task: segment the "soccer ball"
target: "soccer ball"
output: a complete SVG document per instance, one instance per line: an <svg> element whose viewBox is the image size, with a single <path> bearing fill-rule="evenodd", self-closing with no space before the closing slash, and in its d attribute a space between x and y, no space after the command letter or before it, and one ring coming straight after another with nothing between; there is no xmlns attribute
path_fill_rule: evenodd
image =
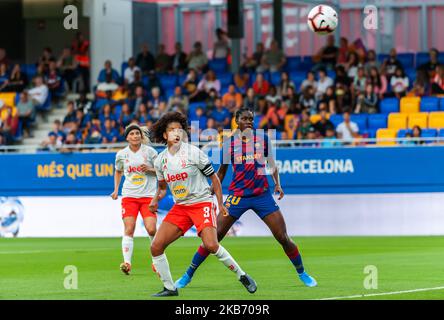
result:
<svg viewBox="0 0 444 320"><path fill-rule="evenodd" d="M338 16L336 12L332 7L325 5L318 5L312 9L309 13L307 22L308 26L311 30L317 34L322 35L330 34L336 29L338 22Z"/></svg>

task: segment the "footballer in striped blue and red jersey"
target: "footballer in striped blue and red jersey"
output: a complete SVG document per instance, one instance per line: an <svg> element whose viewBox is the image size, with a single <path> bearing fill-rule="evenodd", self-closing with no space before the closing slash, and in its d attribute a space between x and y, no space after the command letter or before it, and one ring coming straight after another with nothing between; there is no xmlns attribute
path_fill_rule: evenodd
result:
<svg viewBox="0 0 444 320"><path fill-rule="evenodd" d="M228 140L224 141L223 154L223 160L217 173L221 182L225 176L230 163L233 167L233 177L229 189L229 194L224 203L228 210L228 214L219 214L217 220L217 230L219 242L223 239L234 223L248 210L254 211L264 222L269 228L275 238L281 245L284 251L296 270L301 281L308 287L313 287L317 285L316 280L305 272L300 253L297 246L287 234L285 220L271 192L266 173L267 162L274 182L274 193L279 193L278 200L283 199L284 193L280 185L279 173L274 160L271 144L267 136L259 134L253 127L253 114L251 110L242 108L236 112L235 117L238 128ZM190 282L196 270L209 254L205 247L201 245L195 254L189 267L183 275L175 284L179 288L183 288Z"/></svg>

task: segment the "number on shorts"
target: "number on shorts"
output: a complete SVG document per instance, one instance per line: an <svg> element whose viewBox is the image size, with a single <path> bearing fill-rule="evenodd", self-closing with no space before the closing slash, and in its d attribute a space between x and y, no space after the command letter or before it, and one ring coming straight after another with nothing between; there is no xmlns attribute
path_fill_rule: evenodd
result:
<svg viewBox="0 0 444 320"><path fill-rule="evenodd" d="M204 212L204 218L206 218L210 217L210 207L205 207L203 208Z"/></svg>

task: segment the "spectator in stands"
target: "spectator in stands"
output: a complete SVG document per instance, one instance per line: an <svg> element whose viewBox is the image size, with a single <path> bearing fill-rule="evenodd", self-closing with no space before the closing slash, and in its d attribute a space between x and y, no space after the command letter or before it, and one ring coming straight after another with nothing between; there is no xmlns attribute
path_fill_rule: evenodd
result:
<svg viewBox="0 0 444 320"><path fill-rule="evenodd" d="M205 114L205 112L204 108L200 107L199 106L196 110L196 113L193 121L198 121L199 131L200 132L205 129L208 121L208 117Z"/></svg>
<svg viewBox="0 0 444 320"><path fill-rule="evenodd" d="M299 99L293 87L288 87L287 92L287 93L284 97L284 98L283 102L288 106L288 113L291 114L298 114L298 115L302 112L301 106L299 103Z"/></svg>
<svg viewBox="0 0 444 320"><path fill-rule="evenodd" d="M247 57L242 67L246 72L255 72L258 67L260 66L264 52L264 46L262 42L260 42L256 44L256 50L251 57Z"/></svg>
<svg viewBox="0 0 444 320"><path fill-rule="evenodd" d="M333 35L329 35L327 38L327 42L325 46L321 48L317 55L313 59L314 61L318 60L320 62L312 69L315 71L322 69L333 70L338 60L339 50L335 45L335 39Z"/></svg>
<svg viewBox="0 0 444 320"><path fill-rule="evenodd" d="M320 120L315 123L314 126L314 127L321 137L326 137L328 128L329 129L332 129L334 132L335 130L333 123L328 119L327 118L327 111L325 110L320 110L319 116L320 114Z"/></svg>
<svg viewBox="0 0 444 320"><path fill-rule="evenodd" d="M111 119L106 119L104 123L104 127L101 133L102 139L102 143L116 143L119 137L119 134L116 128L114 127L113 122Z"/></svg>
<svg viewBox="0 0 444 320"><path fill-rule="evenodd" d="M229 85L228 91L222 98L223 105L228 109L230 113L234 113L237 109L241 108L243 101L242 95L240 93L236 93L235 87L232 83L231 85Z"/></svg>
<svg viewBox="0 0 444 320"><path fill-rule="evenodd" d="M194 69L190 69L188 74L182 86L184 89L189 98L189 101L192 102L203 101L206 97L202 96L197 88L199 83L197 75L197 73Z"/></svg>
<svg viewBox="0 0 444 320"><path fill-rule="evenodd" d="M272 85L270 87L268 95L265 97L267 102L268 102L273 105L278 106L281 104L282 98L280 95L279 96L277 90L276 86Z"/></svg>
<svg viewBox="0 0 444 320"><path fill-rule="evenodd" d="M138 86L142 86L143 87L144 85L142 77L142 73L141 70L136 70L134 73L134 81L130 84L128 86L128 95L130 96L134 96L135 92L135 90Z"/></svg>
<svg viewBox="0 0 444 320"><path fill-rule="evenodd" d="M369 50L367 54L367 59L364 65L365 71L365 72L367 75L371 73L370 72L372 68L376 68L377 70L380 68L380 64L377 60L376 52L373 50Z"/></svg>
<svg viewBox="0 0 444 320"><path fill-rule="evenodd" d="M325 132L325 136L321 143L321 147L333 147L341 145L336 136L336 132L335 132L334 128L330 127L328 128L327 128Z"/></svg>
<svg viewBox="0 0 444 320"><path fill-rule="evenodd" d="M341 37L340 40L340 46L338 50L338 55L337 64L342 64L342 65L346 63L349 50L348 39L344 37Z"/></svg>
<svg viewBox="0 0 444 320"><path fill-rule="evenodd" d="M357 53L354 51L353 51L349 53L347 62L344 65L345 68L348 76L349 78L354 79L357 75L359 66L360 68L361 66L361 65L359 61L359 57Z"/></svg>
<svg viewBox="0 0 444 320"><path fill-rule="evenodd" d="M148 84L146 88L149 91L147 92L151 92L152 88L156 87L161 88L162 88L162 86L158 77L155 71L151 71L148 76Z"/></svg>
<svg viewBox="0 0 444 320"><path fill-rule="evenodd" d="M264 77L262 73L258 73L256 77L256 79L254 83L253 82L253 87L255 94L263 96L265 96L267 95L269 91L270 85L268 81L264 79Z"/></svg>
<svg viewBox="0 0 444 320"><path fill-rule="evenodd" d="M57 68L59 69L62 76L66 81L68 88L68 90L73 91L73 86L74 80L77 76L77 74L76 70L78 65L72 53L71 47L67 47L63 49L62 53L57 62Z"/></svg>
<svg viewBox="0 0 444 320"><path fill-rule="evenodd" d="M39 65L38 63L36 70L36 75L34 76L41 76L44 80L46 76L45 67L44 69L44 65L45 64L41 63Z"/></svg>
<svg viewBox="0 0 444 320"><path fill-rule="evenodd" d="M173 55L171 55L171 60L170 64L173 72L181 73L185 71L187 68L187 61L186 63L187 56L185 52L183 52L181 43L180 42L176 42L175 47L175 51Z"/></svg>
<svg viewBox="0 0 444 320"><path fill-rule="evenodd" d="M433 90L432 89L433 84L430 83L429 78L428 72L424 69L422 69L418 68L416 72L416 78L413 84L413 89L406 94L408 96L414 96L419 97L426 96L430 95Z"/></svg>
<svg viewBox="0 0 444 320"><path fill-rule="evenodd" d="M240 69L239 72L235 73L233 78L236 90L242 94L245 94L246 92L249 87L249 80L250 78L248 73L246 72L242 72Z"/></svg>
<svg viewBox="0 0 444 320"><path fill-rule="evenodd" d="M312 141L317 139L317 134L316 129L312 126L311 125L308 129L306 137L306 140L310 140L310 142L305 142L301 144L301 146L308 147L318 147L319 145L319 143L315 141Z"/></svg>
<svg viewBox="0 0 444 320"><path fill-rule="evenodd" d="M409 86L409 81L408 77L404 74L404 70L402 68L398 67L395 72L391 79L391 87L394 94L396 98L400 99L400 98L405 96Z"/></svg>
<svg viewBox="0 0 444 320"><path fill-rule="evenodd" d="M123 103L124 100L125 102L128 98L129 97L128 86L127 84L122 84L124 85L119 86L117 90L113 92L112 96L112 100L116 101L119 104Z"/></svg>
<svg viewBox="0 0 444 320"><path fill-rule="evenodd" d="M326 92L321 98L319 101L319 110L323 110L333 114L337 113L336 102L336 96L334 86L329 86L331 87L328 87Z"/></svg>
<svg viewBox="0 0 444 320"><path fill-rule="evenodd" d="M185 115L187 115L188 109L189 104L188 97L182 93L182 87L180 86L176 86L174 93L169 99L167 108L169 112L171 111L175 111L180 112Z"/></svg>
<svg viewBox="0 0 444 320"><path fill-rule="evenodd" d="M60 148L60 152L66 153L68 152L72 152L76 150L76 148L68 148L64 146L72 146L78 144L79 142L77 138L76 133L75 131L70 131L72 132L69 132L63 145L61 149ZM63 148L64 147L66 148Z"/></svg>
<svg viewBox="0 0 444 320"><path fill-rule="evenodd" d="M268 105L267 101L266 101L264 96L258 96L257 105L256 114L260 115L264 115L267 113L268 109ZM263 127L258 127L261 128Z"/></svg>
<svg viewBox="0 0 444 320"><path fill-rule="evenodd" d="M352 101L356 101L357 97L365 92L366 87L367 79L365 75L365 71L364 67L359 67L357 71L357 75L353 78L353 82L351 88Z"/></svg>
<svg viewBox="0 0 444 320"><path fill-rule="evenodd" d="M4 104L0 99L2 106L0 104L0 109L2 116L0 122L1 122L0 129L0 134L4 137L5 141L8 145L12 143L15 135L16 135L18 129L19 119L17 113L18 112L14 112L13 108Z"/></svg>
<svg viewBox="0 0 444 320"><path fill-rule="evenodd" d="M78 71L81 77L83 85L82 91L89 91L90 85L90 65L89 48L90 44L88 40L84 36L82 32L77 32L76 37L72 43L71 47L76 61L78 65Z"/></svg>
<svg viewBox="0 0 444 320"><path fill-rule="evenodd" d="M290 87L296 88L294 82L290 80L288 73L284 71L284 72L281 73L281 80L279 85L277 89L278 89L277 91L278 95L282 97L283 96L287 93L287 89Z"/></svg>
<svg viewBox="0 0 444 320"><path fill-rule="evenodd" d="M34 85L28 92L32 102L34 106L39 106L43 105L48 97L48 88L44 83L43 78L40 76L36 76L34 79Z"/></svg>
<svg viewBox="0 0 444 320"><path fill-rule="evenodd" d="M128 67L125 69L124 74L124 79L125 83L129 85L133 83L135 80L135 72L141 72L141 70L136 64L136 62L134 58L132 56L128 61Z"/></svg>
<svg viewBox="0 0 444 320"><path fill-rule="evenodd" d="M350 89L351 81L346 72L344 66L338 65L336 69L336 77L334 83L335 88L336 104L336 113L341 113L352 103Z"/></svg>
<svg viewBox="0 0 444 320"><path fill-rule="evenodd" d="M200 138L203 141L216 141L218 138L218 131L216 128L216 123L214 119L212 118L208 118L206 125L204 128L207 128L201 133Z"/></svg>
<svg viewBox="0 0 444 320"><path fill-rule="evenodd" d="M19 119L22 123L23 129L27 137L32 137L31 130L31 123L34 117L35 110L34 106L30 100L27 91L24 91L20 93L20 99L16 106L17 108Z"/></svg>
<svg viewBox="0 0 444 320"><path fill-rule="evenodd" d="M146 106L143 102L142 104L140 104L136 110L134 119L138 121L138 123L142 124L147 122L150 118L147 107Z"/></svg>
<svg viewBox="0 0 444 320"><path fill-rule="evenodd" d="M129 102L132 111L133 110L135 113L137 109L138 110L140 105L142 104L146 104L148 101L148 99L142 86L141 86L136 87L136 88L134 97L131 98Z"/></svg>
<svg viewBox="0 0 444 320"><path fill-rule="evenodd" d="M403 67L401 63L397 58L397 53L395 47L390 50L389 56L388 58L384 60L382 67L385 69L386 73L387 80L390 81L392 76L394 75L397 68L401 68L402 69Z"/></svg>
<svg viewBox="0 0 444 320"><path fill-rule="evenodd" d="M9 79L9 75L7 69L7 65L3 63L4 64L0 64L0 92L3 91L7 87Z"/></svg>
<svg viewBox="0 0 444 320"><path fill-rule="evenodd" d="M412 129L412 138L414 138L418 139L422 138L422 129L417 125L415 125ZM423 144L426 142L424 141L420 141L416 140L415 139L414 144Z"/></svg>
<svg viewBox="0 0 444 320"><path fill-rule="evenodd" d="M28 79L25 73L24 74L21 70L20 64L15 64L13 68L9 77L6 82L6 85L3 91L8 92L19 92L23 91L28 84Z"/></svg>
<svg viewBox="0 0 444 320"><path fill-rule="evenodd" d="M77 118L76 113L75 106L73 101L68 101L67 106L67 113L63 121L63 131L66 132L72 131L77 124ZM56 127L55 131L59 130Z"/></svg>
<svg viewBox="0 0 444 320"><path fill-rule="evenodd" d="M257 72L263 72L267 71L274 72L281 71L282 67L286 64L286 58L284 52L279 48L279 44L276 40L272 40L269 50L267 50L263 56L261 61L261 65L257 68Z"/></svg>
<svg viewBox="0 0 444 320"><path fill-rule="evenodd" d="M64 129L60 120L56 119L53 123L52 130L49 134L51 134L55 135L56 139L61 143L65 140L66 136ZM69 130L68 128L67 130Z"/></svg>
<svg viewBox="0 0 444 320"><path fill-rule="evenodd" d="M9 59L8 59L6 50L4 48L0 48L0 64L5 64L7 67L9 64Z"/></svg>
<svg viewBox="0 0 444 320"><path fill-rule="evenodd" d="M231 116L229 111L223 106L222 99L218 97L215 101L215 110L213 110L210 117L214 119L216 124L216 127L221 126L224 128L228 129L230 126Z"/></svg>
<svg viewBox="0 0 444 320"><path fill-rule="evenodd" d="M354 138L358 138L359 137L358 133L359 129L358 125L350 120L350 113L347 109L343 114L343 122L342 122L338 125L336 129L338 136L338 138L344 140L344 144L348 144L352 143Z"/></svg>
<svg viewBox="0 0 444 320"><path fill-rule="evenodd" d="M310 85L311 86L316 90L317 86L317 82L315 79L315 73L312 71L308 71L307 74L306 79L304 79L300 86L299 91L302 92L303 92L306 87Z"/></svg>
<svg viewBox="0 0 444 320"><path fill-rule="evenodd" d="M100 128L100 127L95 126L93 127L92 127L87 136L85 139L85 144L98 144L103 143L101 132L102 131Z"/></svg>
<svg viewBox="0 0 444 320"><path fill-rule="evenodd" d="M42 149L42 150L47 151L53 152L58 151L58 150L62 145L62 141L60 141L55 133L51 132L48 134L48 138L41 143Z"/></svg>
<svg viewBox="0 0 444 320"><path fill-rule="evenodd" d="M205 100L205 111L207 116L211 116L211 114L215 108L215 102L216 100L219 96L216 90L215 89L211 89L206 99Z"/></svg>
<svg viewBox="0 0 444 320"><path fill-rule="evenodd" d="M112 68L112 63L110 60L106 60L104 64L104 69L101 70L98 77L98 82L100 83L109 82L110 79L113 83L119 84L120 83L120 79L119 74L116 70Z"/></svg>
<svg viewBox="0 0 444 320"><path fill-rule="evenodd" d="M150 118L153 122L157 122L160 118L168 112L167 108L167 104L165 101L161 101L158 106L157 108L151 108L149 112Z"/></svg>
<svg viewBox="0 0 444 320"><path fill-rule="evenodd" d="M316 99L320 99L325 92L326 92L327 88L333 85L334 84L333 80L329 77L328 77L325 69L319 69L318 73L319 79L317 83L315 95Z"/></svg>
<svg viewBox="0 0 444 320"><path fill-rule="evenodd" d="M213 52L213 59L227 59L228 56L230 51L230 46L228 37L226 32L220 28L216 28L216 42L214 43Z"/></svg>
<svg viewBox="0 0 444 320"><path fill-rule="evenodd" d="M436 68L436 73L433 79L432 85L431 90L432 88L432 94L444 94L444 65L438 65Z"/></svg>
<svg viewBox="0 0 444 320"><path fill-rule="evenodd" d="M297 136L297 132L299 117L292 115L289 118L288 115L287 115L285 123L285 131L289 140L292 140L296 138Z"/></svg>
<svg viewBox="0 0 444 320"><path fill-rule="evenodd" d="M387 90L387 79L384 75L380 74L377 67L371 67L368 79L368 84L369 82L372 86L374 93L381 99L383 98Z"/></svg>
<svg viewBox="0 0 444 320"><path fill-rule="evenodd" d="M257 110L258 97L255 94L254 90L251 86L250 88L248 88L245 98L243 100L243 107L248 109L251 110L254 114Z"/></svg>
<svg viewBox="0 0 444 320"><path fill-rule="evenodd" d="M306 110L308 111L310 115L315 114L317 114L317 107L314 88L310 86L306 86L304 90L299 99L299 103L301 106L302 110Z"/></svg>
<svg viewBox="0 0 444 320"><path fill-rule="evenodd" d="M58 95L56 95L60 92L61 86L61 81L62 79L59 74L57 68L55 60L51 60L49 64L49 69L47 77L46 76L45 81L51 94L51 95L53 102L58 103Z"/></svg>
<svg viewBox="0 0 444 320"><path fill-rule="evenodd" d="M142 50L137 56L136 60L136 64L142 71L143 75L148 75L149 72L155 69L155 59L153 55L149 50L148 43L147 45L146 43L142 45Z"/></svg>
<svg viewBox="0 0 444 320"><path fill-rule="evenodd" d="M208 58L202 50L202 46L201 42L196 42L194 45L194 50L187 56L188 69L193 69L200 73L205 71L207 67L208 62Z"/></svg>
<svg viewBox="0 0 444 320"><path fill-rule="evenodd" d="M201 92L205 93L204 96L208 95L210 89L215 89L218 94L220 93L221 85L220 81L216 78L214 71L210 70L209 70L199 83L197 89Z"/></svg>
<svg viewBox="0 0 444 320"><path fill-rule="evenodd" d="M433 79L435 75L436 69L439 64L438 57L439 52L437 49L433 48L431 50L430 48L429 54L430 60L420 66L419 65L419 69L425 70L428 72L430 80L434 80Z"/></svg>
<svg viewBox="0 0 444 320"><path fill-rule="evenodd" d="M114 114L113 114L111 106L109 104L105 104L100 112L99 117L100 121L102 125L106 122L105 121L109 119L110 120L114 123L118 122L117 121L117 120Z"/></svg>
<svg viewBox="0 0 444 320"><path fill-rule="evenodd" d="M297 139L301 140L302 139L307 139L307 135L311 127L312 129L313 127L313 126L310 120L310 116L309 111L305 109L305 110L302 111L300 121L297 130Z"/></svg>
<svg viewBox="0 0 444 320"><path fill-rule="evenodd" d="M90 121L90 116L89 114L85 115L84 111L81 109L76 109L76 128L78 129L82 129L86 127L88 122Z"/></svg>
<svg viewBox="0 0 444 320"><path fill-rule="evenodd" d="M155 60L155 68L156 72L161 73L167 73L170 69L170 57L166 52L165 46L164 44L160 44L158 49L158 53Z"/></svg>
<svg viewBox="0 0 444 320"><path fill-rule="evenodd" d="M83 110L83 111L85 114L89 112L92 108L92 101L88 99L86 91L82 91L80 94L79 98L76 102L76 108L79 109Z"/></svg>
<svg viewBox="0 0 444 320"><path fill-rule="evenodd" d="M134 114L132 113L128 103L124 103L122 106L122 110L120 115L118 123L119 123L120 127L125 128L132 122L134 118Z"/></svg>
<svg viewBox="0 0 444 320"><path fill-rule="evenodd" d="M162 98L160 88L156 87L153 87L151 91L151 97L148 102L148 109L153 109L151 108L157 109L159 108L159 104L164 101L163 96Z"/></svg>
<svg viewBox="0 0 444 320"><path fill-rule="evenodd" d="M44 49L42 54L38 61L39 64L43 64L44 68L44 72L47 73L49 69L49 65L50 61L55 60L55 58L53 55L52 49L49 47L44 48Z"/></svg>
<svg viewBox="0 0 444 320"><path fill-rule="evenodd" d="M373 114L378 113L378 97L374 92L373 87L370 83L366 85L365 93L361 93L358 97L356 107L354 113L356 113Z"/></svg>

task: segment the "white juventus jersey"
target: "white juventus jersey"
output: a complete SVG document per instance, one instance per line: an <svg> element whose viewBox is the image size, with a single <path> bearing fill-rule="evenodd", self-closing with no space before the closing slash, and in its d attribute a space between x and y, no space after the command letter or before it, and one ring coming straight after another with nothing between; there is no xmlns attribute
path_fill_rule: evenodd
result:
<svg viewBox="0 0 444 320"><path fill-rule="evenodd" d="M177 205L178 204L192 204L200 202L212 202L212 197L207 179L207 177L213 174L214 170L209 159L205 153L201 151L198 147L182 142L179 149L176 154L172 155L167 148L159 154L155 162L155 167L158 181L166 181Z"/></svg>
<svg viewBox="0 0 444 320"><path fill-rule="evenodd" d="M134 153L128 146L118 152L116 156L115 167L116 170L124 172L125 179L122 190L122 197L130 197L134 198L151 197L155 195L157 188L157 180L155 175L151 173L150 174L146 174L141 171L141 165L144 164L154 168L154 162L157 156L157 151L151 147L142 144L139 150Z"/></svg>

